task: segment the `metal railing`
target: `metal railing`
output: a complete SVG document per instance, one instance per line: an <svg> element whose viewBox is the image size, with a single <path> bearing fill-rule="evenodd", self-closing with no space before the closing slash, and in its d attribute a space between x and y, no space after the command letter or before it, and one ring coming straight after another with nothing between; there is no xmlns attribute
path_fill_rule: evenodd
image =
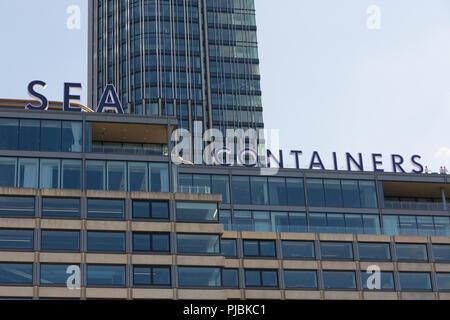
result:
<svg viewBox="0 0 450 320"><path fill-rule="evenodd" d="M387 209L402 209L423 210L435 210L433 211L442 210L446 210L443 203L441 202L427 202L405 201L399 201L385 200L384 203L384 207Z"/></svg>
<svg viewBox="0 0 450 320"><path fill-rule="evenodd" d="M211 188L207 186L185 186L181 185L180 187L179 185L179 190L177 190L181 193L203 194L211 194Z"/></svg>

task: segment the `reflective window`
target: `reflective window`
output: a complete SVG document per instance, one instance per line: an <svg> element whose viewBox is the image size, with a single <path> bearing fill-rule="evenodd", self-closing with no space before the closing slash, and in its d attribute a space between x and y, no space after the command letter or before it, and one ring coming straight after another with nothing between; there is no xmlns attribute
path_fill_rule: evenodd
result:
<svg viewBox="0 0 450 320"><path fill-rule="evenodd" d="M391 258L390 251L390 247L389 243L358 243L360 260L390 260Z"/></svg>
<svg viewBox="0 0 450 320"><path fill-rule="evenodd" d="M170 245L169 234L163 234L141 233L133 233L133 250L137 252L170 252Z"/></svg>
<svg viewBox="0 0 450 320"><path fill-rule="evenodd" d="M0 229L0 249L24 249L29 250L33 249L34 240L34 230L29 230L7 229Z"/></svg>
<svg viewBox="0 0 450 320"><path fill-rule="evenodd" d="M171 282L170 267L159 267L153 266L155 267L145 266L133 266L133 281L134 285L151 285L170 286Z"/></svg>
<svg viewBox="0 0 450 320"><path fill-rule="evenodd" d="M271 205L287 205L287 196L286 179L284 178L269 177L268 179L269 189L269 201Z"/></svg>
<svg viewBox="0 0 450 320"><path fill-rule="evenodd" d="M160 163L150 163L149 165L150 183L150 191L153 192L169 192L169 181L168 164Z"/></svg>
<svg viewBox="0 0 450 320"><path fill-rule="evenodd" d="M140 219L169 219L169 206L168 202L160 202L138 201L133 201L133 218Z"/></svg>
<svg viewBox="0 0 450 320"><path fill-rule="evenodd" d="M238 282L238 270L236 269L223 269L222 272L222 287L229 287L231 288L238 287L239 283Z"/></svg>
<svg viewBox="0 0 450 320"><path fill-rule="evenodd" d="M438 290L443 291L449 291L450 289L450 273L436 273L436 277Z"/></svg>
<svg viewBox="0 0 450 320"><path fill-rule="evenodd" d="M100 199L88 199L88 218L114 219L124 219L124 200Z"/></svg>
<svg viewBox="0 0 450 320"><path fill-rule="evenodd" d="M105 161L86 161L86 190L105 190L106 179L105 170Z"/></svg>
<svg viewBox="0 0 450 320"><path fill-rule="evenodd" d="M221 245L222 255L226 257L235 257L237 256L237 252L236 241L235 239L221 239Z"/></svg>
<svg viewBox="0 0 450 320"><path fill-rule="evenodd" d="M431 281L430 274L428 273L421 273L403 272L399 272L399 277L401 290L430 290L432 289L431 285Z"/></svg>
<svg viewBox="0 0 450 320"><path fill-rule="evenodd" d="M192 221L218 221L218 209L216 203L205 203L183 202L177 202L176 207L177 220Z"/></svg>
<svg viewBox="0 0 450 320"><path fill-rule="evenodd" d="M250 183L252 199L252 204L261 205L269 205L268 186L267 178L265 177L250 177ZM248 199L247 202L248 204Z"/></svg>
<svg viewBox="0 0 450 320"><path fill-rule="evenodd" d="M19 124L19 119L12 119L4 118L0 120L0 135L2 138L0 141L0 150L18 150Z"/></svg>
<svg viewBox="0 0 450 320"><path fill-rule="evenodd" d="M18 164L19 162L18 179L18 188L38 188L38 159L19 159Z"/></svg>
<svg viewBox="0 0 450 320"><path fill-rule="evenodd" d="M227 176L213 175L211 176L212 180L212 193L215 194L221 194L222 196L222 202L225 203L230 203L230 188L229 177Z"/></svg>
<svg viewBox="0 0 450 320"><path fill-rule="evenodd" d="M315 258L314 246L314 242L298 241L282 241L282 246L283 258L309 259Z"/></svg>
<svg viewBox="0 0 450 320"><path fill-rule="evenodd" d="M46 230L42 230L41 235L42 239L41 240L41 250L55 250L76 251L80 251L80 231L68 231Z"/></svg>
<svg viewBox="0 0 450 320"><path fill-rule="evenodd" d="M356 283L355 272L351 271L323 271L323 275L324 287L326 289L356 289Z"/></svg>
<svg viewBox="0 0 450 320"><path fill-rule="evenodd" d="M433 253L435 261L450 261L450 245L441 245L433 244L432 249L433 247Z"/></svg>
<svg viewBox="0 0 450 320"><path fill-rule="evenodd" d="M26 284L31 285L33 282L33 264L24 264L4 263L0 263L0 283L5 284Z"/></svg>
<svg viewBox="0 0 450 320"><path fill-rule="evenodd" d="M62 146L61 151L66 152L82 152L82 122L62 121Z"/></svg>
<svg viewBox="0 0 450 320"><path fill-rule="evenodd" d="M66 285L67 281L70 276L66 271L70 265L58 264L40 264L40 284L45 285L58 284L62 284Z"/></svg>
<svg viewBox="0 0 450 320"><path fill-rule="evenodd" d="M20 119L19 136L19 150L35 151L39 151L40 137L40 120L36 120Z"/></svg>
<svg viewBox="0 0 450 320"><path fill-rule="evenodd" d="M88 231L87 236L87 247L88 251L104 251L125 252L125 232L98 232Z"/></svg>
<svg viewBox="0 0 450 320"><path fill-rule="evenodd" d="M379 289L376 288L376 282L375 281L372 277L369 281L369 277L373 274L372 273L368 273L364 271L361 271L362 283L364 290L394 290L394 277L392 272L381 272L380 275L380 280L381 280ZM370 288L374 288L376 289L369 289L368 283L370 286Z"/></svg>
<svg viewBox="0 0 450 320"><path fill-rule="evenodd" d="M180 287L221 287L221 268L214 268L192 267L178 267L178 282Z"/></svg>
<svg viewBox="0 0 450 320"><path fill-rule="evenodd" d="M360 195L361 203L361 207L366 208L377 208L377 199L375 183L374 181L359 181Z"/></svg>
<svg viewBox="0 0 450 320"><path fill-rule="evenodd" d="M322 259L353 259L352 243L350 242L320 242L320 246L321 254Z"/></svg>
<svg viewBox="0 0 450 320"><path fill-rule="evenodd" d="M343 203L344 207L355 208L360 208L361 206L360 196L358 184L358 181L354 180L343 180L341 181L342 189Z"/></svg>
<svg viewBox="0 0 450 320"><path fill-rule="evenodd" d="M55 189L60 189L60 161L51 159L42 159L40 162L40 188Z"/></svg>
<svg viewBox="0 0 450 320"><path fill-rule="evenodd" d="M275 270L245 270L245 283L247 287L278 287L278 272Z"/></svg>
<svg viewBox="0 0 450 320"><path fill-rule="evenodd" d="M326 205L329 207L342 207L343 205L340 180L325 179L323 181L325 193Z"/></svg>
<svg viewBox="0 0 450 320"><path fill-rule="evenodd" d="M285 270L284 273L285 284L286 288L317 288L317 275L316 271L294 270Z"/></svg>
<svg viewBox="0 0 450 320"><path fill-rule="evenodd" d="M324 207L326 206L325 201L325 196L323 187L323 183L321 179L306 179L306 183L308 196L308 200L309 206L316 207Z"/></svg>
<svg viewBox="0 0 450 320"><path fill-rule="evenodd" d="M108 190L117 191L125 191L127 183L126 182L126 163L124 162L107 162L107 180Z"/></svg>
<svg viewBox="0 0 450 320"><path fill-rule="evenodd" d="M146 163L128 163L128 182L129 184L128 191L148 191L148 167Z"/></svg>
<svg viewBox="0 0 450 320"><path fill-rule="evenodd" d="M80 199L60 198L42 198L42 217L80 217Z"/></svg>
<svg viewBox="0 0 450 320"><path fill-rule="evenodd" d="M233 202L236 204L247 204L249 203L249 199L251 199L250 194L250 184L249 177L241 176L233 176L232 179L232 186Z"/></svg>
<svg viewBox="0 0 450 320"><path fill-rule="evenodd" d="M62 168L61 185L62 189L69 189L80 190L81 188L82 163L81 160L62 160Z"/></svg>
<svg viewBox="0 0 450 320"><path fill-rule="evenodd" d="M0 158L0 187L15 187L16 185L16 162L17 162L16 158Z"/></svg>
<svg viewBox="0 0 450 320"><path fill-rule="evenodd" d="M105 265L87 265L87 282L88 286L97 285L105 285L124 286L126 282L125 281L125 270L126 270L125 266Z"/></svg>
<svg viewBox="0 0 450 320"><path fill-rule="evenodd" d="M49 120L41 120L41 144L40 151L61 151L61 121Z"/></svg>
<svg viewBox="0 0 450 320"><path fill-rule="evenodd" d="M303 179L291 178L286 178L287 194L288 201L288 205L293 206L305 206L304 185Z"/></svg>
<svg viewBox="0 0 450 320"><path fill-rule="evenodd" d="M396 246L397 255L397 259L400 261L425 261L428 259L426 245L424 244L401 244L397 243Z"/></svg>
<svg viewBox="0 0 450 320"><path fill-rule="evenodd" d="M275 257L275 243L274 241L252 240L244 240L243 242L244 256L253 257Z"/></svg>
<svg viewBox="0 0 450 320"><path fill-rule="evenodd" d="M220 237L217 235L188 234L177 234L177 243L178 253L193 253L212 254L216 254L220 253Z"/></svg>

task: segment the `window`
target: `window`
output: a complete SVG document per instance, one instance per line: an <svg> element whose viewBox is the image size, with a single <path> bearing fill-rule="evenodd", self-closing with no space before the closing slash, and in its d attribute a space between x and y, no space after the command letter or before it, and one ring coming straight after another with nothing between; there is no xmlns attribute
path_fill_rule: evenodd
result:
<svg viewBox="0 0 450 320"><path fill-rule="evenodd" d="M433 247L433 253L435 261L450 261L450 245L439 245L433 244L432 249Z"/></svg>
<svg viewBox="0 0 450 320"><path fill-rule="evenodd" d="M19 133L19 150L35 151L39 151L40 135L40 120L30 120L23 119L20 120Z"/></svg>
<svg viewBox="0 0 450 320"><path fill-rule="evenodd" d="M273 205L278 205L282 206L287 205L287 193L286 182L285 178L280 178L270 177L268 178L269 188L269 196L270 204Z"/></svg>
<svg viewBox="0 0 450 320"><path fill-rule="evenodd" d="M286 178L286 185L287 191L288 205L293 206L305 206L304 185L303 179L290 178Z"/></svg>
<svg viewBox="0 0 450 320"><path fill-rule="evenodd" d="M183 202L177 202L177 220L186 221L218 221L218 208L216 203L205 203Z"/></svg>
<svg viewBox="0 0 450 320"><path fill-rule="evenodd" d="M323 271L323 275L324 287L326 289L356 289L356 285L355 272L351 271Z"/></svg>
<svg viewBox="0 0 450 320"><path fill-rule="evenodd" d="M150 185L150 191L153 192L169 192L169 181L168 164L160 163L150 163L149 165Z"/></svg>
<svg viewBox="0 0 450 320"><path fill-rule="evenodd" d="M213 254L220 254L220 239L219 235L211 235L189 234L177 234L177 241L178 253L190 253Z"/></svg>
<svg viewBox="0 0 450 320"><path fill-rule="evenodd" d="M180 287L221 287L221 268L214 268L192 267L178 267L178 281Z"/></svg>
<svg viewBox="0 0 450 320"><path fill-rule="evenodd" d="M364 208L377 208L377 197L375 183L374 181L359 181L360 194L361 202L361 207Z"/></svg>
<svg viewBox="0 0 450 320"><path fill-rule="evenodd" d="M18 188L38 188L38 159L33 159L25 158L23 159L19 159L18 162L19 169L18 170Z"/></svg>
<svg viewBox="0 0 450 320"><path fill-rule="evenodd" d="M221 194L222 196L222 202L225 203L230 203L230 190L229 177L227 176L212 175L212 193L215 194Z"/></svg>
<svg viewBox="0 0 450 320"><path fill-rule="evenodd" d="M286 288L317 288L317 275L316 271L293 270L285 270L284 272L285 284Z"/></svg>
<svg viewBox="0 0 450 320"><path fill-rule="evenodd" d="M251 257L275 257L275 243L274 241L252 240L244 240L243 243L244 252L244 256Z"/></svg>
<svg viewBox="0 0 450 320"><path fill-rule="evenodd" d="M128 181L129 185L128 190L131 191L148 191L148 167L146 163L129 163L128 166Z"/></svg>
<svg viewBox="0 0 450 320"><path fill-rule="evenodd" d="M51 159L44 159L40 161L40 188L59 189L60 187L60 161Z"/></svg>
<svg viewBox="0 0 450 320"><path fill-rule="evenodd" d="M278 274L276 270L245 270L245 283L247 287L278 287Z"/></svg>
<svg viewBox="0 0 450 320"><path fill-rule="evenodd" d="M399 272L399 277L401 290L430 290L432 289L431 285L431 281L430 274L428 273L419 273L403 272Z"/></svg>
<svg viewBox="0 0 450 320"><path fill-rule="evenodd" d="M391 272L381 272L380 275L380 289L378 289L379 290L394 290L394 280L393 273ZM362 283L363 289L366 290L377 290L377 289L369 289L368 284L368 282L369 278L372 274L373 273L368 273L364 271L361 271ZM370 284L372 288L375 284L374 280L371 280L369 284Z"/></svg>
<svg viewBox="0 0 450 320"><path fill-rule="evenodd" d="M28 230L6 229L0 229L0 249L14 249L21 250L19 249L32 250L33 248L34 240L34 230Z"/></svg>
<svg viewBox="0 0 450 320"><path fill-rule="evenodd" d="M249 177L241 176L233 176L232 179L232 188L233 202L236 204L249 204L251 199L250 192L250 186Z"/></svg>
<svg viewBox="0 0 450 320"><path fill-rule="evenodd" d="M80 231L73 231L41 230L41 250L53 250L76 251L80 250Z"/></svg>
<svg viewBox="0 0 450 320"><path fill-rule="evenodd" d="M236 241L235 239L222 239L221 241L221 245L222 255L226 257L235 257L237 256Z"/></svg>
<svg viewBox="0 0 450 320"><path fill-rule="evenodd" d="M436 277L438 290L443 291L449 291L450 289L450 273L436 273Z"/></svg>
<svg viewBox="0 0 450 320"><path fill-rule="evenodd" d="M105 161L86 161L86 190L105 190L105 183L106 179L105 170Z"/></svg>
<svg viewBox="0 0 450 320"><path fill-rule="evenodd" d="M32 285L33 281L33 264L22 264L4 263L0 263L0 284L23 284Z"/></svg>
<svg viewBox="0 0 450 320"><path fill-rule="evenodd" d="M126 163L124 162L107 162L107 174L108 186L108 190L117 191L125 191L127 186L126 181Z"/></svg>
<svg viewBox="0 0 450 320"><path fill-rule="evenodd" d="M170 267L163 267L139 266L133 266L133 281L134 285L153 285L166 286L170 286L171 282Z"/></svg>
<svg viewBox="0 0 450 320"><path fill-rule="evenodd" d="M62 121L62 146L61 151L66 152L82 152L82 122Z"/></svg>
<svg viewBox="0 0 450 320"><path fill-rule="evenodd" d="M88 286L97 285L125 286L125 280L125 266L101 265L87 265L87 282Z"/></svg>
<svg viewBox="0 0 450 320"><path fill-rule="evenodd" d="M88 218L114 219L124 219L124 200L100 199L88 199Z"/></svg>
<svg viewBox="0 0 450 320"><path fill-rule="evenodd" d="M291 241L282 241L282 246L283 258L309 259L315 258L314 246L314 242Z"/></svg>
<svg viewBox="0 0 450 320"><path fill-rule="evenodd" d="M61 185L62 189L70 189L81 190L81 168L82 164L80 160L62 160L62 170Z"/></svg>
<svg viewBox="0 0 450 320"><path fill-rule="evenodd" d="M15 158L0 158L0 187L15 187L16 185L16 165L17 159Z"/></svg>
<svg viewBox="0 0 450 320"><path fill-rule="evenodd" d="M41 144L40 151L61 151L61 121L47 120L41 120Z"/></svg>
<svg viewBox="0 0 450 320"><path fill-rule="evenodd" d="M169 234L162 234L140 233L133 233L133 251L140 252L170 252L170 245Z"/></svg>
<svg viewBox="0 0 450 320"><path fill-rule="evenodd" d="M267 178L265 177L250 177L251 196L252 204L261 205L269 205L268 186ZM248 199L247 202L248 204Z"/></svg>
<svg viewBox="0 0 450 320"><path fill-rule="evenodd" d="M2 138L0 142L0 150L18 150L19 124L19 119L9 119L5 118L0 120L0 135Z"/></svg>
<svg viewBox="0 0 450 320"><path fill-rule="evenodd" d="M222 272L222 287L228 287L233 288L238 287L238 270L236 269L223 269Z"/></svg>
<svg viewBox="0 0 450 320"><path fill-rule="evenodd" d="M424 244L396 244L397 256L398 260L401 261L425 261L428 259L426 245Z"/></svg>
<svg viewBox="0 0 450 320"><path fill-rule="evenodd" d="M66 271L70 265L58 264L40 264L40 284L44 285L61 284L66 285L67 281L70 276Z"/></svg>
<svg viewBox="0 0 450 320"><path fill-rule="evenodd" d="M324 188L325 192L326 204L329 207L342 207L343 205L340 180L336 180L327 179L323 180Z"/></svg>
<svg viewBox="0 0 450 320"><path fill-rule="evenodd" d="M34 198L20 197L0 197L0 215L28 216L34 216L34 212L35 200Z"/></svg>
<svg viewBox="0 0 450 320"><path fill-rule="evenodd" d="M80 199L56 198L42 198L42 217L75 217L80 218Z"/></svg>
<svg viewBox="0 0 450 320"><path fill-rule="evenodd" d="M169 219L169 206L168 202L159 202L137 201L133 201L133 218L150 219Z"/></svg>
<svg viewBox="0 0 450 320"><path fill-rule="evenodd" d="M343 203L344 207L353 208L360 208L361 206L360 196L358 184L358 181L354 180L342 180L341 183L342 189Z"/></svg>
<svg viewBox="0 0 450 320"><path fill-rule="evenodd" d="M326 206L325 202L325 198L323 186L323 183L321 179L307 179L306 182L308 197L309 206L316 207L324 207Z"/></svg>
<svg viewBox="0 0 450 320"><path fill-rule="evenodd" d="M125 232L98 232L88 231L87 236L87 245L88 251L104 251L125 252Z"/></svg>
<svg viewBox="0 0 450 320"><path fill-rule="evenodd" d="M390 251L390 247L388 243L358 243L360 260L390 260L391 258Z"/></svg>
<svg viewBox="0 0 450 320"><path fill-rule="evenodd" d="M352 243L348 242L321 242L320 247L322 259L353 259Z"/></svg>

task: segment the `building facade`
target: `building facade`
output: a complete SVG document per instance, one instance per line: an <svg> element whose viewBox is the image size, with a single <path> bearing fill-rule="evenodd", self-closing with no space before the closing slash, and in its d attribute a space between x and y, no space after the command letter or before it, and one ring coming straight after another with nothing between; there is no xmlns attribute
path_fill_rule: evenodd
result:
<svg viewBox="0 0 450 320"><path fill-rule="evenodd" d="M446 299L450 298L450 209L447 204L450 193L450 181L447 175L408 174L282 169L274 176L263 176L259 168L174 165L169 156L171 152L170 136L179 123L177 117L60 112L61 104L52 102L48 111L25 111L26 101L0 100L0 149L2 153L0 160L0 297L4 299L101 299ZM69 269L79 267L80 289L68 289ZM367 268L376 265L380 271L380 287L371 288Z"/></svg>
<svg viewBox="0 0 450 320"><path fill-rule="evenodd" d="M249 0L99 0L89 2L89 105L96 106L106 84L114 84L121 98L125 111L130 114L160 116L175 116L178 120L179 127L193 131L193 121L202 121L203 129L216 128L225 132L225 128L263 128L263 121L254 1Z"/></svg>

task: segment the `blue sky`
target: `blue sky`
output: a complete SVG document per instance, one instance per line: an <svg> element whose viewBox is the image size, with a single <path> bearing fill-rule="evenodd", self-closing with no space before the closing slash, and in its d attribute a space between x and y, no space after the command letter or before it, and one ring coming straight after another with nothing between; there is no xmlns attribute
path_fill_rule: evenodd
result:
<svg viewBox="0 0 450 320"><path fill-rule="evenodd" d="M345 168L344 154L363 152L366 170L372 170L371 153L383 153L384 169L391 171L390 154L397 153L405 156L405 169L412 170L407 158L414 154L422 155L422 163L437 171L440 165L450 166L450 137L446 134L450 121L450 0L282 0L278 1L256 0L259 49L261 63L264 113L266 128L280 129L281 145L289 166L295 164L289 154L290 149L302 150L301 167L308 167L312 151L318 151L327 167L331 168L333 150L338 153L339 167ZM0 53L0 68L2 76L0 94L1 98L27 98L27 83L38 78L47 82L46 96L53 100L62 100L64 81L83 82L82 103L87 102L87 0L0 0L0 32L3 49ZM82 8L81 30L67 30L67 7L74 4ZM377 5L381 11L381 30L369 30L366 24L369 17L366 11L370 5Z"/></svg>

